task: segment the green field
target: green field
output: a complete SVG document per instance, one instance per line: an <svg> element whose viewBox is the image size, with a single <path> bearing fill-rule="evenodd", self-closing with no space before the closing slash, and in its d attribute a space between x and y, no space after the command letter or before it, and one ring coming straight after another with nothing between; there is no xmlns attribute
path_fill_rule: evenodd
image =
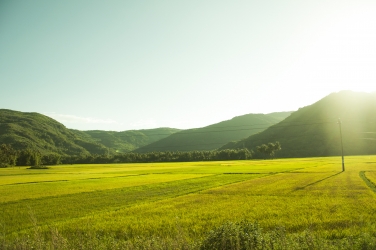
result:
<svg viewBox="0 0 376 250"><path fill-rule="evenodd" d="M131 249L142 241L144 249L161 248L181 248L185 244L187 248L194 248L215 228L228 222L238 223L246 220L259 225L265 233L272 232L282 228L285 234L294 236L309 232L312 237L319 237L326 242L337 242L343 239L352 239L365 234L376 237L376 156L361 156L357 157L346 157L346 172L341 172L341 157L272 160L142 164L76 165L53 166L48 169L8 168L0 169L0 201L1 247L12 249L29 244L44 244L44 249L60 249L52 247L60 238L60 246L68 246L68 241L87 242L81 249L104 248L111 246ZM43 242L36 243L36 234Z"/></svg>

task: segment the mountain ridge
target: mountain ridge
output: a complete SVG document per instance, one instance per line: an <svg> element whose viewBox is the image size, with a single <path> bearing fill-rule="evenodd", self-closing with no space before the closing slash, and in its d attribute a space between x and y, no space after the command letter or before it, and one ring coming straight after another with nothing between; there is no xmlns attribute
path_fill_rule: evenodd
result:
<svg viewBox="0 0 376 250"><path fill-rule="evenodd" d="M80 131L76 132L88 135L92 139L93 139L97 142L102 144L110 149L111 153L126 153L131 151L139 147L144 146L164 138L176 132L181 131L180 129L161 127L162 128L146 129L137 130L115 131L89 130L87 131Z"/></svg>
<svg viewBox="0 0 376 250"><path fill-rule="evenodd" d="M157 151L184 151L207 150L213 150L219 148L228 142L241 139L258 132L280 121L284 117L288 116L293 112L275 112L270 115L266 114L248 114L234 117L231 119L214 124L209 125L205 127L185 130L173 134L165 138L137 149L133 152L142 153ZM275 116L279 116L279 118L275 118Z"/></svg>
<svg viewBox="0 0 376 250"><path fill-rule="evenodd" d="M375 137L368 141L361 139L361 135L367 132L376 132L376 93L367 93L348 91L341 91L336 93L333 93L312 104L299 109L284 120L268 128L264 131L234 143L228 143L220 149L231 149L244 147L256 151L257 146L271 142L279 141L282 146L282 150L276 153L276 157L305 157L326 156L341 155L341 145L340 130L338 122L341 121L342 136L344 152L351 155L368 154L376 154Z"/></svg>
<svg viewBox="0 0 376 250"><path fill-rule="evenodd" d="M146 130L117 132L111 131L81 131L67 128L62 124L50 117L34 112L23 112L6 109L0 109L0 144L9 144L15 149L20 150L29 148L37 150L43 154L57 153L63 155L78 155L101 154L115 153L116 151L124 153L130 151L135 148L154 141L180 130L167 128ZM101 142L106 136L110 137L114 134L119 134L128 136L131 140L118 138L113 139L113 141ZM131 134L133 133L136 138L132 140ZM111 147L112 143L115 148ZM121 147L118 143L122 143ZM153 133L155 134L153 140Z"/></svg>
<svg viewBox="0 0 376 250"><path fill-rule="evenodd" d="M29 113L4 109L0 109L0 144L10 144L16 149L23 149L27 148L36 149L42 153L57 153L61 155L70 155L111 154L132 152L141 153L160 151L199 151L247 148L257 153L256 147L271 142L279 141L283 148L276 153L275 157L307 157L339 155L341 153L339 120L341 125L344 152L348 155L371 154L376 154L376 93L367 93L348 91L340 91L329 95L310 105L301 108L294 112L277 112L266 114L248 114L240 116L201 128L182 130L170 128L159 128L147 130L111 131L92 130L82 131L67 128L62 124L47 116L34 112Z"/></svg>
<svg viewBox="0 0 376 250"><path fill-rule="evenodd" d="M28 148L35 149L43 153L56 153L65 155L69 154L86 155L92 153L101 154L107 152L105 147L92 141L85 140L81 137L68 129L62 124L47 116L34 112L23 112L4 109L0 109L0 143L10 144L16 149L24 149Z"/></svg>

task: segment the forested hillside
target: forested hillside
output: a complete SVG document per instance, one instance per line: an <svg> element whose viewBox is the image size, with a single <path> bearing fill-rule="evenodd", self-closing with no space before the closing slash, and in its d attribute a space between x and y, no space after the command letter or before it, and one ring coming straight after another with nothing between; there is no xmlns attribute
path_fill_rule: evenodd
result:
<svg viewBox="0 0 376 250"><path fill-rule="evenodd" d="M276 153L276 157L300 157L341 155L341 143L339 117L341 122L343 145L345 155L357 155L376 154L376 93L361 93L349 91L342 91L340 92L331 94L317 102L311 105L300 109L284 120L277 124L272 126L264 131L234 143L225 144L222 149L246 148L256 151L257 146L270 142L279 141L283 149Z"/></svg>
<svg viewBox="0 0 376 250"><path fill-rule="evenodd" d="M63 155L76 155L99 154L107 153L106 147L87 138L82 137L81 135L69 130L65 126L51 118L37 113L31 113L21 112L4 109L0 109L0 144L7 144L18 150L29 148L29 149L38 150L41 154L57 153Z"/></svg>
<svg viewBox="0 0 376 250"><path fill-rule="evenodd" d="M27 113L4 109L0 109L0 144L6 144L17 150L28 149L36 150L43 155L54 153L61 155L85 155L96 154L123 153L165 137L179 130L178 129L162 128L146 130L117 132L109 131L82 131L67 129L64 125L49 117L36 113Z"/></svg>
<svg viewBox="0 0 376 250"><path fill-rule="evenodd" d="M103 131L99 130L85 131L79 131L75 130L75 132L80 134L83 136L93 140L104 145L109 149L111 153L126 153L164 138L170 135L179 131L179 129L169 128L158 128L154 129L132 130L118 132L116 131Z"/></svg>
<svg viewBox="0 0 376 250"><path fill-rule="evenodd" d="M194 129L190 129L178 132L156 142L140 148L133 151L140 153L158 151L190 151L213 150L219 148L228 142L241 139L264 130L268 127L279 122L291 114L293 112L278 112L280 113L262 114L249 114L232 118L233 119L214 124L206 127Z"/></svg>

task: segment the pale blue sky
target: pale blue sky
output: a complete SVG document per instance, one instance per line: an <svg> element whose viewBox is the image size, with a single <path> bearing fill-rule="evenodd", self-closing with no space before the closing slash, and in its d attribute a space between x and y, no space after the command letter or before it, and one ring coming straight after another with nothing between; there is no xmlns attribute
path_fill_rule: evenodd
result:
<svg viewBox="0 0 376 250"><path fill-rule="evenodd" d="M348 89L359 91L376 91L376 1L359 0L355 1L286 1L275 0L251 1L191 1L102 1L97 0L29 1L0 0L0 108L29 112L38 112L51 116L70 128L82 129L123 130L162 127L190 128L204 126L244 114L294 110L313 103L332 92Z"/></svg>

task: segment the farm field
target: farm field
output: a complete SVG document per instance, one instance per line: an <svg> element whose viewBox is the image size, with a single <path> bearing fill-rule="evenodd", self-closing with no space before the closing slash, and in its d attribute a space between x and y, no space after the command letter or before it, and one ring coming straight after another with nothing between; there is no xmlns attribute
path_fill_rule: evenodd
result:
<svg viewBox="0 0 376 250"><path fill-rule="evenodd" d="M143 242L151 241L168 242L176 244L190 244L191 248L207 236L210 231L229 222L237 223L243 221L257 223L264 232L271 232L283 228L284 234L293 235L309 232L329 241L334 241L358 236L365 233L372 237L376 236L376 156L355 156L346 158L346 172L341 172L341 157L289 159L209 162L128 164L86 165L67 165L53 166L48 169L8 168L0 169L0 209L1 243L11 249L7 242L18 242L17 244L27 244L24 237L37 234L41 237L52 241L58 231L59 239L70 240L87 237L92 240L101 238L101 244L123 244L131 249L141 238Z"/></svg>

